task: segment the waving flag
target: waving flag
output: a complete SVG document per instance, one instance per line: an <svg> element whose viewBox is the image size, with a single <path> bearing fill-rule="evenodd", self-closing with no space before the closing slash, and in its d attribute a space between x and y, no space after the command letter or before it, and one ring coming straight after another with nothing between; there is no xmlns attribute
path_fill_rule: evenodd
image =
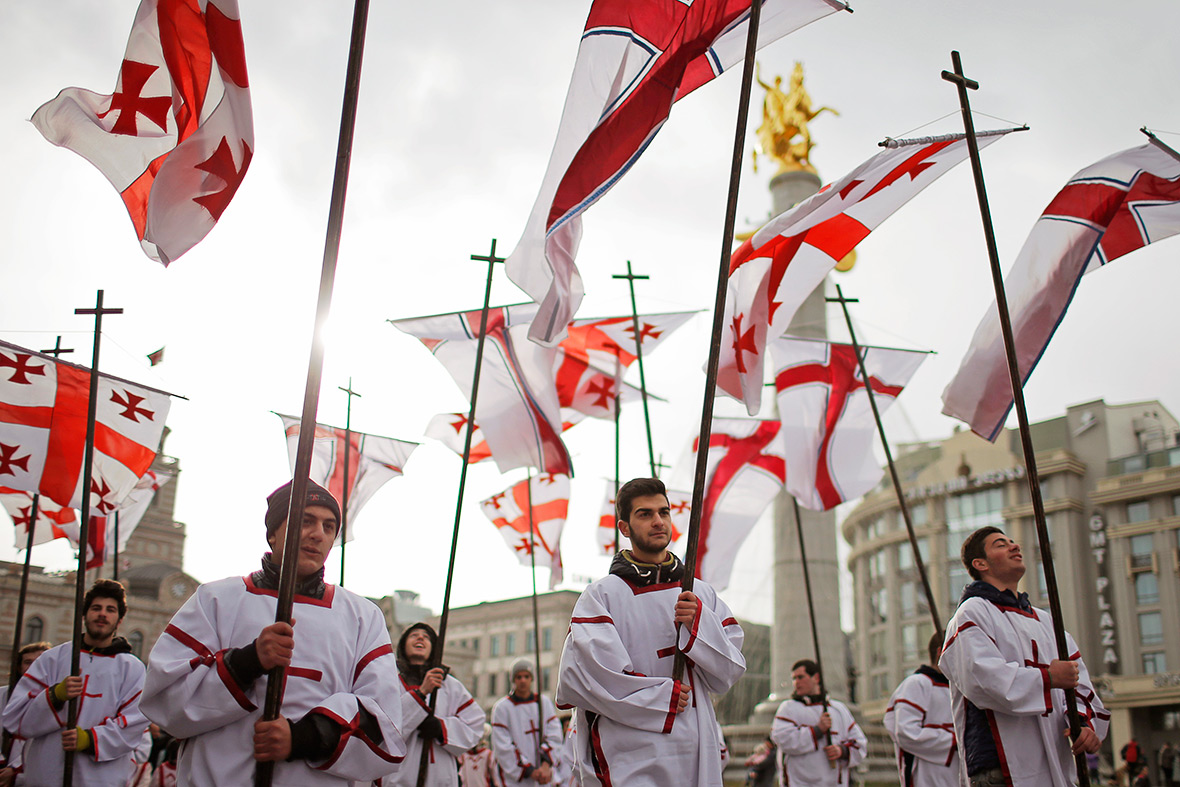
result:
<svg viewBox="0 0 1180 787"><path fill-rule="evenodd" d="M872 452L877 428L853 346L783 337L772 344L778 407L782 420L783 445L788 469L785 487L804 507L823 511L862 495L878 483L883 472ZM879 412L886 411L925 359L927 353L876 347L861 348Z"/></svg>
<svg viewBox="0 0 1180 787"><path fill-rule="evenodd" d="M461 413L441 413L434 416L426 427L425 435L441 442L458 455L463 456L466 437L465 433L468 415ZM475 423L468 464L474 464L491 458L491 452L478 424Z"/></svg>
<svg viewBox="0 0 1180 787"><path fill-rule="evenodd" d="M80 88L68 87L34 113L32 123L53 144L71 149L95 165L121 194L146 255L166 265L181 256L209 233L234 196L251 161L254 143L251 105L237 0L143 0L138 9L113 95L102 95Z"/></svg>
<svg viewBox="0 0 1180 787"><path fill-rule="evenodd" d="M782 442L780 422L770 420L714 419L708 448L706 479L699 533L697 575L718 589L727 587L739 548L766 507L783 487L786 476L786 463ZM694 466L700 438L694 438L686 466Z"/></svg>
<svg viewBox="0 0 1180 787"><path fill-rule="evenodd" d="M0 482L11 488L33 492L73 508L81 508L90 377L90 370L0 341ZM116 509L148 469L157 453L170 403L169 394L106 375L99 375L90 499L92 516L103 516Z"/></svg>
<svg viewBox="0 0 1180 787"><path fill-rule="evenodd" d="M341 502L346 484L344 464L346 449L348 454L348 500L347 519L350 525L354 523L360 511L380 487L390 480L401 475L405 463L418 444L354 431L346 434L346 429L317 424L313 447L310 478L328 489ZM277 413L282 421L287 440L291 467L294 472L298 448L301 419ZM355 530L350 526L347 535L351 541Z"/></svg>
<svg viewBox="0 0 1180 787"><path fill-rule="evenodd" d="M521 239L506 264L509 277L541 305L529 337L550 346L560 338L579 306L584 290L574 262L581 236L581 214L615 184L640 156L669 115L673 103L743 59L750 8L749 0L594 0L587 19L554 147L538 196ZM766 0L762 6L757 45L764 46L811 22L845 7L839 0Z"/></svg>
<svg viewBox="0 0 1180 787"><path fill-rule="evenodd" d="M1151 143L1110 156L1075 174L1039 217L1004 282L1022 385L1031 374L1065 314L1082 276L1124 255L1180 232L1180 163L1170 154ZM978 327L957 374L943 393L943 413L964 421L979 435L994 442L1001 430L1014 401L997 311L994 302Z"/></svg>
<svg viewBox="0 0 1180 787"><path fill-rule="evenodd" d="M117 510L118 516L118 543L120 550L125 548L131 535L143 518L160 488L175 478L175 473L162 469L147 471L139 480L130 494L126 497ZM110 525L113 531L114 525L113 520Z"/></svg>
<svg viewBox="0 0 1180 787"><path fill-rule="evenodd" d="M602 553L609 556L615 554L615 538L617 525L615 491L614 482L607 482L606 499L596 531L596 539ZM692 493L668 489L667 494L672 515L672 534L671 543L675 543L688 528ZM630 548L629 540L620 533L618 537L619 549Z"/></svg>
<svg viewBox="0 0 1180 787"><path fill-rule="evenodd" d="M476 418L501 473L517 467L533 467L547 473L572 474L572 466L568 452L560 436L562 421L553 371L557 358L556 350L539 346L525 338L529 323L537 311L534 304L495 307L489 311ZM389 321L397 328L420 339L443 365L469 400L482 310Z"/></svg>
<svg viewBox="0 0 1180 787"><path fill-rule="evenodd" d="M717 381L719 390L745 403L751 416L760 410L764 372L766 343L783 334L806 297L822 283L827 273L863 239L915 195L968 156L966 141L962 134L884 150L836 182L783 213L756 232L732 255ZM982 149L1009 131L980 132L979 144Z"/></svg>
<svg viewBox="0 0 1180 787"><path fill-rule="evenodd" d="M536 545L535 564L550 568L550 590L562 581L562 566L559 543L568 511L570 489L569 476L558 474L541 474L522 481L504 491L481 502L482 511L494 524L523 565L531 565L532 544ZM530 493L532 531L530 534Z"/></svg>
<svg viewBox="0 0 1180 787"><path fill-rule="evenodd" d="M38 510L34 533L34 545L42 544L58 538L65 538L69 535L62 527L73 524L76 528L77 514L72 508L64 507L45 497L41 497L38 502ZM28 492L0 486L0 503L13 521L15 528L15 548L22 550L27 546L28 528L32 511L33 495Z"/></svg>

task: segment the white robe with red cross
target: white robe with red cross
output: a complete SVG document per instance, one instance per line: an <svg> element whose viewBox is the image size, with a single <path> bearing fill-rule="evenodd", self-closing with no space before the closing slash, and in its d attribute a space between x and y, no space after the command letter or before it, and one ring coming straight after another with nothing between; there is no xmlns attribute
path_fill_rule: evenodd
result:
<svg viewBox="0 0 1180 787"><path fill-rule="evenodd" d="M77 787L124 787L133 773L132 756L149 724L140 709L139 702L144 683L144 665L130 653L102 655L83 650L80 655L80 675L83 680L83 692L77 701L77 727L90 730L93 742L91 751L75 753L72 783ZM68 707L55 708L49 696L53 686L71 674L72 643L64 643L46 651L36 659L17 684L3 714L3 726L24 741L22 756L24 784L34 787L60 787L65 759L60 736L67 723Z"/></svg>
<svg viewBox="0 0 1180 787"><path fill-rule="evenodd" d="M743 632L727 606L707 583L696 580L693 591L701 603L692 625L676 628L673 611L681 589L679 581L637 587L613 573L589 585L576 603L562 656L556 696L561 707L577 707L576 772L584 787L693 785L718 787L722 784L721 743L710 694L724 694L744 673ZM682 713L675 713L681 684L671 678L677 645L687 656L685 679L691 687L690 704Z"/></svg>
<svg viewBox="0 0 1180 787"><path fill-rule="evenodd" d="M531 699L520 700L513 693L495 703L492 714L491 746L501 781L507 787L518 785L536 785L535 781L524 773L526 769L538 767L542 762L542 755L554 766L562 743L561 727L553 701L545 695L541 695L541 709L539 713L535 693ZM539 719L544 718L542 739L538 750Z"/></svg>
<svg viewBox="0 0 1180 787"><path fill-rule="evenodd" d="M842 746L845 752L834 768L823 749L827 746L827 736L817 730L825 707L820 702L808 704L793 698L782 703L776 712L770 735L784 761L787 775L786 782L795 787L836 787L850 784L849 772L861 762L866 752L867 738L846 706L840 701L829 699L827 711L831 719L831 743Z"/></svg>
<svg viewBox="0 0 1180 787"><path fill-rule="evenodd" d="M402 677L402 727L406 736L406 754L402 765L389 784L399 787L415 787L418 783L418 776L424 742L428 747L426 784L430 787L455 787L459 784L457 759L477 744L482 736L486 715L462 683L449 674L437 691L434 715L441 723L443 731L443 742L432 739L427 743L418 733L418 727L428 715L429 700L416 691L419 686L407 684Z"/></svg>
<svg viewBox="0 0 1180 787"><path fill-rule="evenodd" d="M968 699L987 714L1006 782L1011 787L1068 787L1076 782L1074 758L1063 732L1068 726L1065 712L1064 691L1050 688L1049 664L1056 656L1055 637L1049 613L1034 607L1030 613L1011 606L1001 606L978 596L963 600L949 623L939 667L951 684L955 732L961 744L965 745L966 703ZM1087 669L1071 636L1065 635L1070 657L1078 661L1080 678L1076 691L1076 705L1082 724L1090 726L1101 740L1106 736L1110 716L1094 690ZM967 784L966 766L961 780Z"/></svg>
<svg viewBox="0 0 1180 787"><path fill-rule="evenodd" d="M264 675L247 687L237 685L224 663L226 649L248 646L276 617L276 591L257 588L249 576L230 578L202 585L174 616L151 652L142 705L146 715L174 737L185 739L178 763L178 782L181 787L250 787L253 783L253 725L261 718L267 682ZM273 784L310 787L372 781L394 773L406 752L401 727L401 684L385 619L375 604L342 588L328 585L322 599L294 596L295 645L286 677L280 716L294 722L313 712L326 716L344 728L338 745L325 761L292 760L275 763ZM359 725L362 706L378 723L383 742L372 741Z"/></svg>
<svg viewBox="0 0 1180 787"><path fill-rule="evenodd" d="M959 784L961 763L954 728L949 684L926 672L917 672L905 678L893 693L883 719L884 726L893 741L901 787L955 787Z"/></svg>

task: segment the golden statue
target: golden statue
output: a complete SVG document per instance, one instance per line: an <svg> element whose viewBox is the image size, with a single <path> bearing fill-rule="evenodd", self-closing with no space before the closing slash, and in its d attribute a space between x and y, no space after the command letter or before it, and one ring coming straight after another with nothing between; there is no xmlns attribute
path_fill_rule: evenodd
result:
<svg viewBox="0 0 1180 787"><path fill-rule="evenodd" d="M760 78L760 68L756 72L756 80L767 91L763 103L763 120L757 131L759 146L753 151L753 164L756 173L759 152L780 164L778 172L798 171L817 172L808 159L813 146L807 123L826 110L838 115L838 111L826 106L813 111L811 107L811 99L803 84L803 68L801 62L796 62L791 76L789 92L785 93L781 90L782 76L775 76L773 86L766 83Z"/></svg>

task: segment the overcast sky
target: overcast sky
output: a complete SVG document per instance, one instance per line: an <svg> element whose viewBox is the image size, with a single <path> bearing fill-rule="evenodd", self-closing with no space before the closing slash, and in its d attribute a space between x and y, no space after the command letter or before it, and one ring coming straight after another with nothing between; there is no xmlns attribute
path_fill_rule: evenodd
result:
<svg viewBox="0 0 1180 787"><path fill-rule="evenodd" d="M253 569L264 547L264 496L290 476L277 412L300 413L331 185L351 12L348 2L242 0L241 13L255 117L256 153L239 193L209 237L167 269L143 256L119 196L91 164L43 140L27 118L66 85L111 93L137 4L134 0L9 0L0 16L0 165L9 185L1 194L0 338L39 350L61 333L76 362L89 364L92 321L73 314L105 288L107 303L126 312L105 322L101 369L189 397L172 405L166 451L181 461L176 517L188 526L186 570L202 582ZM459 472L459 458L421 434L433 413L468 407L453 383L422 345L386 324L389 319L479 307L485 268L469 255L511 251L525 223L547 162L589 3L583 0L397 4L378 0L372 8L320 412L322 422L344 425L346 381L364 396L352 406L354 429L421 442L401 478L389 483L356 519L346 586L371 596L412 588L436 609L441 605ZM983 3L954 0L858 1L853 14L835 14L765 48L760 57L764 79L803 62L812 99L841 111L813 121L813 161L825 181L834 180L876 152L883 137L961 131L956 91L939 77L958 48L967 74L982 85L972 96L977 128L1031 125L985 150L984 166L1002 264L1008 268L1037 216L1072 173L1115 151L1143 144L1143 124L1180 144L1179 67L1180 4L1163 0L999 0ZM652 280L637 285L641 311L712 308L739 83L737 68L685 99L635 168L587 214L579 261L588 293L578 316L621 315L630 310L625 283L610 279L630 261ZM958 423L940 414L940 397L993 295L970 169L965 163L926 190L860 245L857 267L836 279L859 303L854 314L862 342L934 350L886 421L893 442L944 438ZM1180 246L1172 239L1142 250L1088 277L1026 390L1031 419L1053 417L1069 405L1101 397L1114 404L1153 398L1180 414L1180 386L1171 351ZM453 605L528 594L529 579L477 505L524 475L501 476L489 462L468 474ZM657 454L677 460L698 425L711 314L696 318L648 359L648 385L669 401L652 407ZM567 578L601 576L607 561L593 555L593 529L613 460L613 425L588 421L567 434L577 474L563 547ZM769 617L769 527L761 523L745 550L728 598L739 615ZM738 228L753 228L768 217L770 171L751 172L747 147ZM641 409L625 410L623 474L646 474ZM68 549L38 546L34 562L65 568ZM492 293L497 304L525 299L500 272ZM760 116L761 89L751 103L750 144ZM166 345L165 363L149 369L145 354ZM832 313L833 336L843 336L842 320ZM718 416L745 412L725 401ZM4 537L0 557L17 555Z"/></svg>

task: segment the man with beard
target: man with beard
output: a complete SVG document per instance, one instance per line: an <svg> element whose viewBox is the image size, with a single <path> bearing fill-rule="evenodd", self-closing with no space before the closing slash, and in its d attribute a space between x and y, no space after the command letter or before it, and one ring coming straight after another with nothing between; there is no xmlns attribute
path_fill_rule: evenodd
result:
<svg viewBox="0 0 1180 787"><path fill-rule="evenodd" d="M929 662L902 681L891 697L883 719L884 725L894 744L900 783L904 787L954 787L959 784L961 762L954 732L949 683L946 678L936 667L942 650L943 633L936 631L928 644Z"/></svg>
<svg viewBox="0 0 1180 787"><path fill-rule="evenodd" d="M402 686L402 728L406 737L406 756L392 783L400 787L415 787L418 783L423 747L427 749L426 762L427 776L423 784L433 787L458 787L457 759L480 740L486 715L459 680L448 674L447 667L428 667L437 642L437 634L428 624L419 622L411 626L402 634L397 646L396 658ZM436 695L433 712L430 707L431 693Z"/></svg>
<svg viewBox="0 0 1180 787"><path fill-rule="evenodd" d="M514 691L493 706L491 744L501 781L507 787L514 785L550 784L554 781L556 755L562 743L561 728L553 702L546 696L533 693L533 669L530 661L522 659L514 663L510 676Z"/></svg>
<svg viewBox="0 0 1180 787"><path fill-rule="evenodd" d="M1025 594L1016 589L1025 572L1020 546L996 527L988 526L975 531L962 543L961 558L974 582L966 586L948 629L939 666L950 682L955 731L963 752L965 781L976 787L999 785L1010 787L1067 787L1076 781L1074 754L1097 751L1109 725L1109 715L1091 686L1089 675L1071 636L1065 635L1069 658L1059 660L1050 613L1033 607ZM1074 688L1077 708L1082 724L1080 737L1070 744L1063 689Z"/></svg>
<svg viewBox="0 0 1180 787"><path fill-rule="evenodd" d="M144 664L131 654L131 646L116 631L127 610L124 588L119 582L99 579L89 589L83 599L84 628L80 651L79 675L71 676L72 642L52 647L35 660L19 681L3 714L3 726L12 734L24 739L23 768L25 783L31 787L56 787L62 783L65 751L74 751L73 782L76 787L122 787L132 775L132 753L139 745L149 724L138 704L144 681ZM77 698L76 726L67 728L67 702Z"/></svg>
<svg viewBox="0 0 1180 787"><path fill-rule="evenodd" d="M791 676L794 692L777 710L769 737L784 757L785 781L796 787L834 787L848 783L848 774L865 757L867 738L844 703L828 697L818 665L810 659L803 659L793 663Z"/></svg>
<svg viewBox="0 0 1180 787"><path fill-rule="evenodd" d="M245 787L252 784L256 761L275 762L273 784L309 787L374 781L395 771L405 752L401 731L401 696L393 650L383 614L371 601L323 581L324 565L338 532L340 507L328 490L308 480L296 565L292 623L275 622L279 577L286 538L293 483L287 483L267 497L266 536L273 553L263 555L261 570L244 577L232 577L202 585L176 614L152 650L142 702L145 714L173 736L184 739L176 773L180 787ZM268 670L283 666L285 678L279 719L262 721Z"/></svg>
<svg viewBox="0 0 1180 787"><path fill-rule="evenodd" d="M710 694L723 694L744 674L743 632L727 606L707 583L696 579L693 592L681 592L680 583L686 567L669 549L672 521L665 487L658 478L641 478L628 481L617 494L616 515L620 532L631 540L631 549L618 552L606 577L589 585L576 603L561 660L557 691L559 707L577 707L576 775L586 787L614 784L661 787L676 784L718 787L722 784L721 744ZM674 656L679 649L688 659L682 682L672 679Z"/></svg>

